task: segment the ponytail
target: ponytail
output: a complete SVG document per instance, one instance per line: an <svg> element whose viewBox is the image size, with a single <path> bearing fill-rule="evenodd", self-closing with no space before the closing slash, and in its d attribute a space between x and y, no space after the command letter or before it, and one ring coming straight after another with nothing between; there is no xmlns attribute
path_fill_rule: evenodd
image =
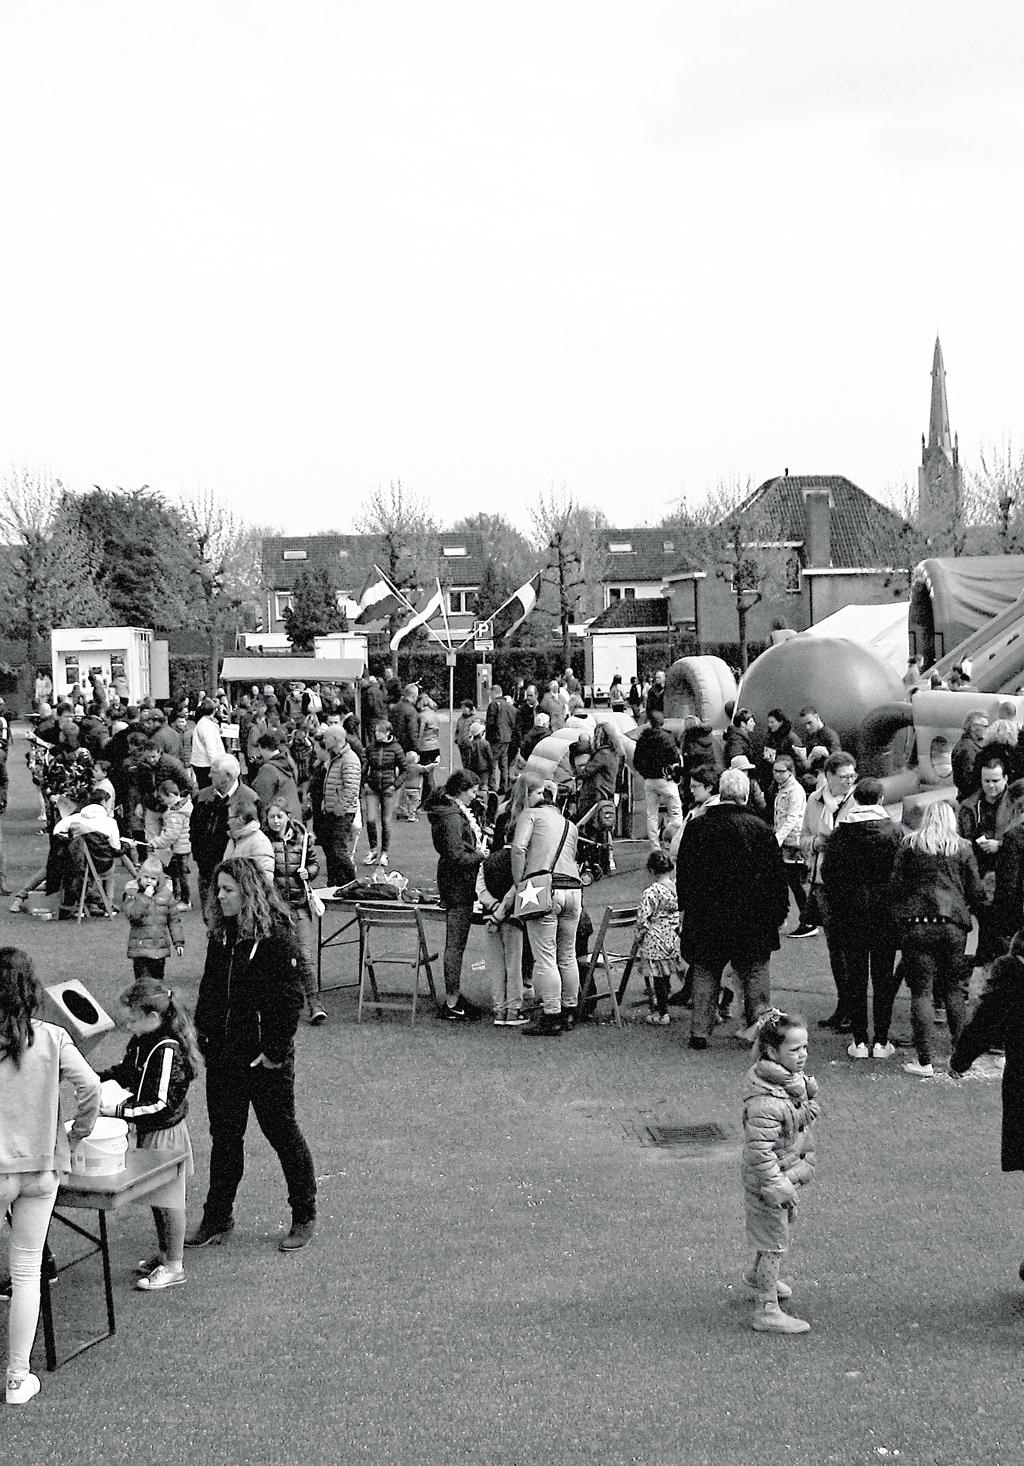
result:
<svg viewBox="0 0 1024 1466"><path fill-rule="evenodd" d="M190 1082L196 1078L199 1072L200 1058L194 1027L186 1008L177 1002L174 992L154 978L144 978L136 981L120 995L120 1002L125 1009L146 1014L155 1013L161 1018L161 1031L177 1042L180 1048L187 1077Z"/></svg>

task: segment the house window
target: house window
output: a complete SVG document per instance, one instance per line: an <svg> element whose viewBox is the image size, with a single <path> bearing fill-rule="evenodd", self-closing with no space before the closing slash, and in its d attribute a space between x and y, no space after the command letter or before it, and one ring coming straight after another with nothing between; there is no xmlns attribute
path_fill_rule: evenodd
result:
<svg viewBox="0 0 1024 1466"><path fill-rule="evenodd" d="M785 589L788 594L799 594L801 590L801 564L799 555L792 553L786 559L785 584Z"/></svg>
<svg viewBox="0 0 1024 1466"><path fill-rule="evenodd" d="M291 593L275 592L275 619L279 621L283 620L285 611L291 607L293 603L293 598Z"/></svg>
<svg viewBox="0 0 1024 1466"><path fill-rule="evenodd" d="M447 545L442 547L442 556L449 558L465 558L468 554L467 548L463 546Z"/></svg>
<svg viewBox="0 0 1024 1466"><path fill-rule="evenodd" d="M609 604L625 599L631 600L636 598L636 588L628 586L617 586L609 588L608 593Z"/></svg>
<svg viewBox="0 0 1024 1466"><path fill-rule="evenodd" d="M632 600L636 598L636 591L634 587L625 587L623 590L623 598L626 600Z"/></svg>
<svg viewBox="0 0 1024 1466"><path fill-rule="evenodd" d="M452 588L448 590L448 608L449 614L456 615L469 614L471 610L470 602L475 595L477 588Z"/></svg>
<svg viewBox="0 0 1024 1466"><path fill-rule="evenodd" d="M628 554L633 552L633 548L631 542L610 542L608 546L609 553L614 554Z"/></svg>
<svg viewBox="0 0 1024 1466"><path fill-rule="evenodd" d="M759 577L757 564L752 560L745 558L734 570L730 586L732 593L736 595L757 593L759 587Z"/></svg>
<svg viewBox="0 0 1024 1466"><path fill-rule="evenodd" d="M617 587L613 587L608 589L608 596L609 604L617 602L622 599L622 595L621 588Z"/></svg>
<svg viewBox="0 0 1024 1466"><path fill-rule="evenodd" d="M307 551L303 549L293 549L282 551L282 559L285 561L305 561L307 558Z"/></svg>
<svg viewBox="0 0 1024 1466"><path fill-rule="evenodd" d="M672 553L675 549L675 542L672 540L663 540L663 553Z"/></svg>

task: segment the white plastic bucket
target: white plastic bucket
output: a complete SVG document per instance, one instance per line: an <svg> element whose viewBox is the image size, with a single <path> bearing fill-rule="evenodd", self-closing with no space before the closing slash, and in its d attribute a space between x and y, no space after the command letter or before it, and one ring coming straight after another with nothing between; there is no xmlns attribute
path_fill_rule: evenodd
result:
<svg viewBox="0 0 1024 1466"><path fill-rule="evenodd" d="M72 1172L92 1174L113 1174L125 1168L128 1143L128 1124L122 1119L99 1117L90 1135L80 1142L71 1159Z"/></svg>

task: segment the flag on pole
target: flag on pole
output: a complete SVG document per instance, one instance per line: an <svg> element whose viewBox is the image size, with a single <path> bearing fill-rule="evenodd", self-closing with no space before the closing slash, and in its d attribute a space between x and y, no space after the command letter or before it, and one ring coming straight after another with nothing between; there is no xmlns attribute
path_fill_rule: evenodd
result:
<svg viewBox="0 0 1024 1466"><path fill-rule="evenodd" d="M507 638L531 613L537 604L543 572L539 572L522 586L496 611L491 619L493 623L495 640Z"/></svg>
<svg viewBox="0 0 1024 1466"><path fill-rule="evenodd" d="M420 607L416 609L395 633L390 642L390 650L395 653L404 639L414 630L421 626L425 626L443 607L443 595L438 585L425 601L421 601Z"/></svg>
<svg viewBox="0 0 1024 1466"><path fill-rule="evenodd" d="M378 572L376 580L372 575L368 575L366 583L358 598L359 612L365 611L391 594L391 588L389 584Z"/></svg>

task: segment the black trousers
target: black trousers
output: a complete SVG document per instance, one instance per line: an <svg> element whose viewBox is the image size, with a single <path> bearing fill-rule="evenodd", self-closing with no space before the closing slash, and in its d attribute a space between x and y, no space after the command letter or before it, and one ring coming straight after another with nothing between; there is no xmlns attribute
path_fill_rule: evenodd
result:
<svg viewBox="0 0 1024 1466"><path fill-rule="evenodd" d="M344 815L322 815L320 822L320 837L326 860L327 883L334 886L343 885L355 879L356 871L349 850L349 845L355 813Z"/></svg>
<svg viewBox="0 0 1024 1466"><path fill-rule="evenodd" d="M210 1226L224 1226L232 1219L234 1201L244 1170L244 1140L250 1106L265 1137L276 1152L285 1177L293 1220L300 1224L316 1218L316 1182L312 1157L295 1116L294 1079L294 1060L291 1056L280 1069L251 1068L245 1058L234 1054L219 1056L207 1054L206 1095L211 1138L210 1181L203 1215Z"/></svg>
<svg viewBox="0 0 1024 1466"><path fill-rule="evenodd" d="M844 956L848 987L846 1001L846 1016L850 1019L853 1038L858 1043L866 1043L868 1039L868 1009L867 997L869 977L872 991L872 1029L874 1041L884 1045L888 1040L894 1002L901 979L894 976L896 951L894 942L869 948L846 948Z"/></svg>

